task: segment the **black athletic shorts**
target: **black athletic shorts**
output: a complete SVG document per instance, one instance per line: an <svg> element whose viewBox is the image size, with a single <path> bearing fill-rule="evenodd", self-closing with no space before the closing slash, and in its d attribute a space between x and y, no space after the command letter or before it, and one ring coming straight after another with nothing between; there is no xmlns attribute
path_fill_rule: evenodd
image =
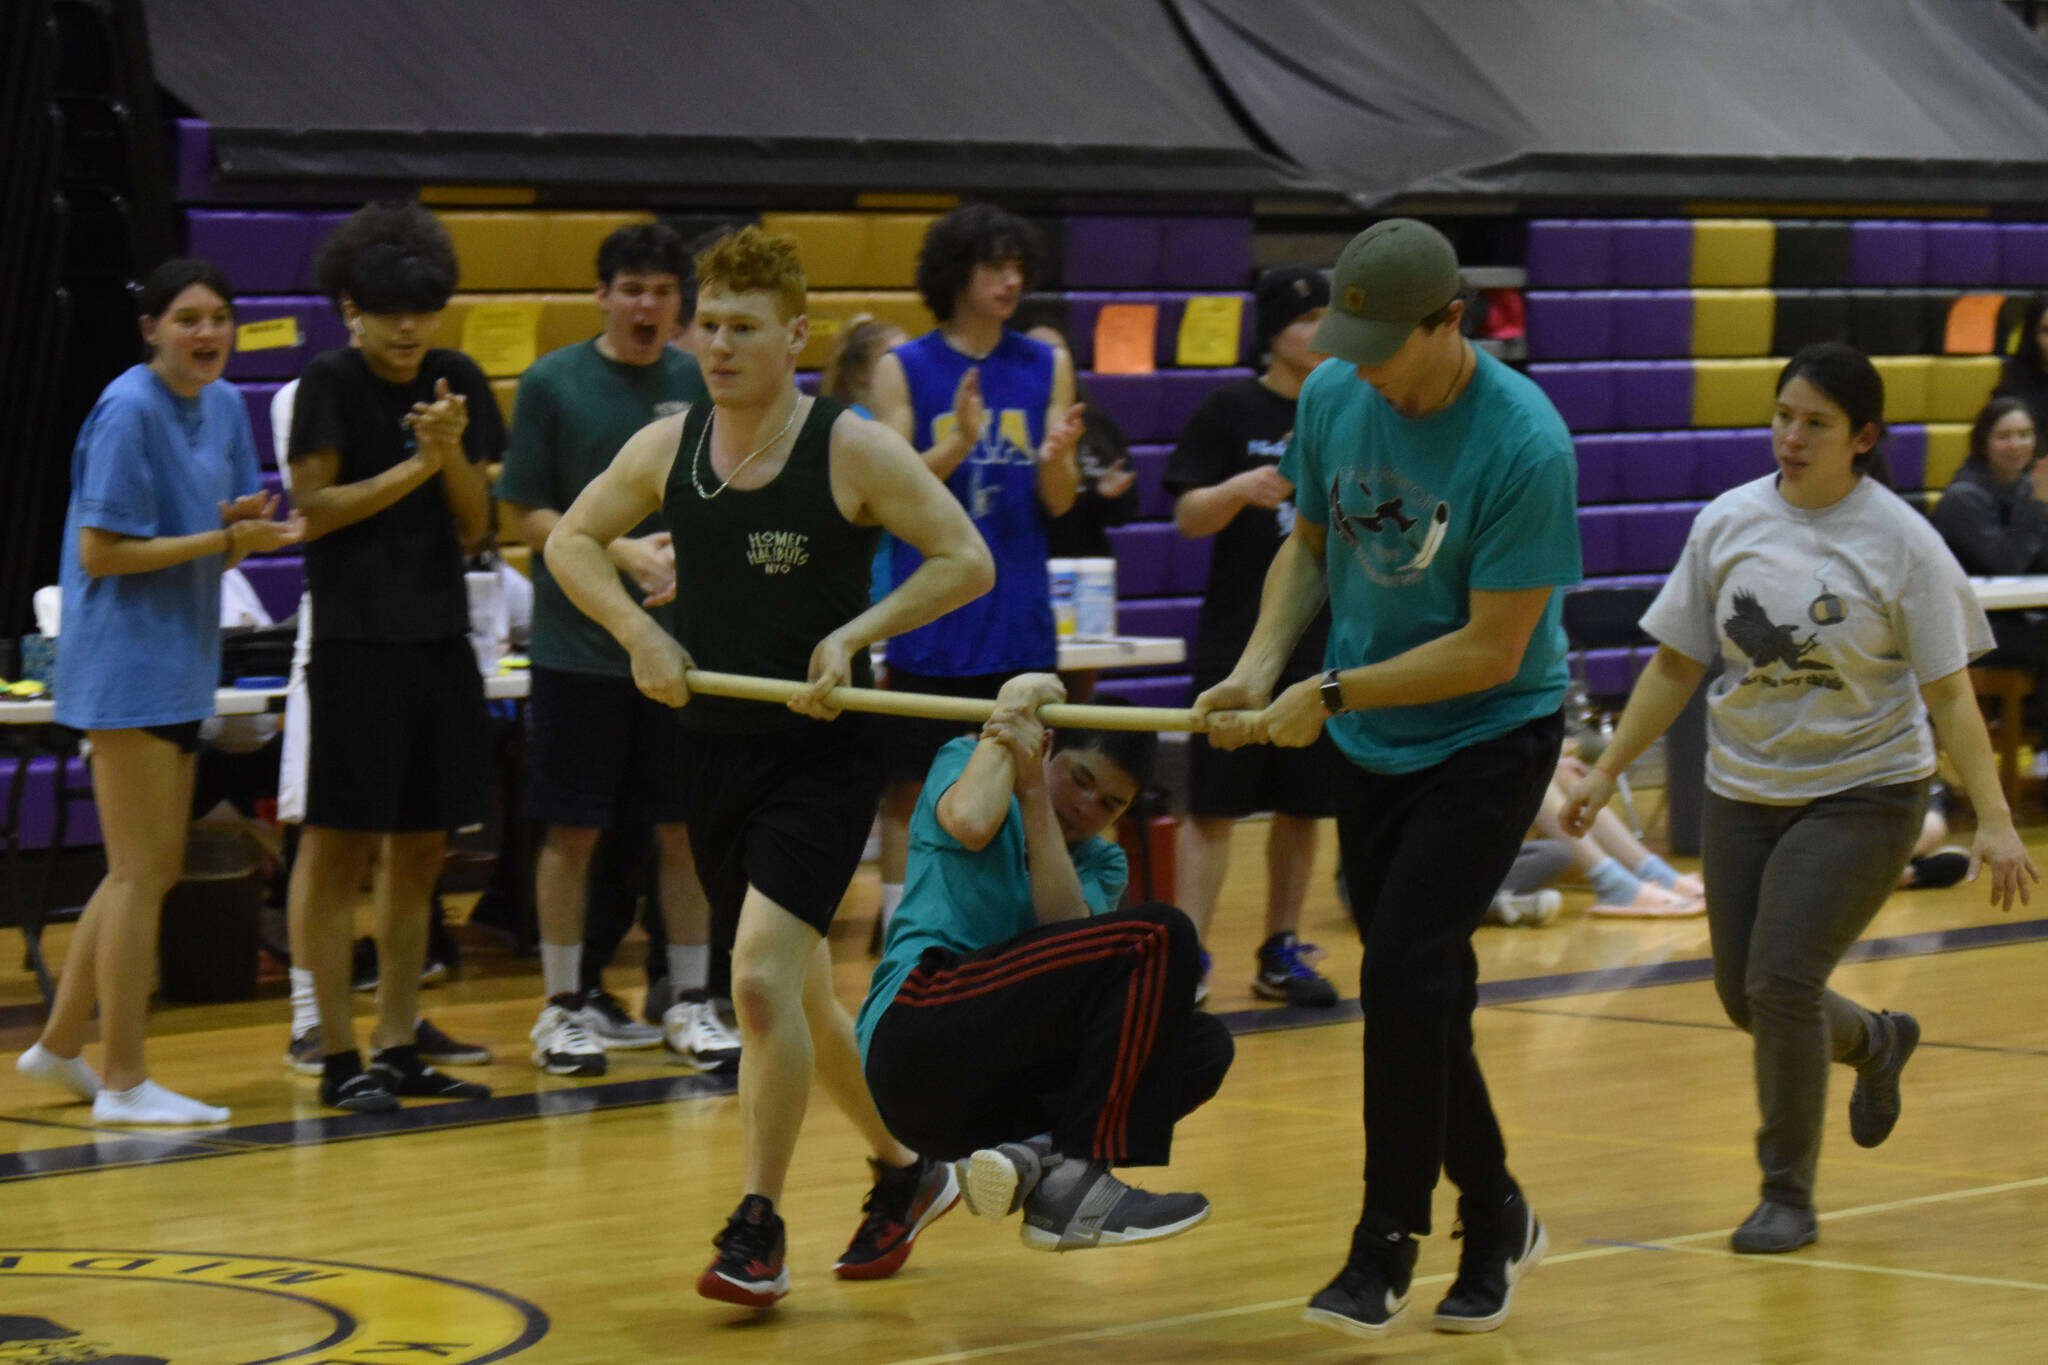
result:
<svg viewBox="0 0 2048 1365"><path fill-rule="evenodd" d="M698 873L719 925L734 926L749 885L824 935L863 855L883 786L881 738L873 716L847 712L831 722L810 721L791 729L738 735L682 730L681 769L685 814Z"/></svg>
<svg viewBox="0 0 2048 1365"><path fill-rule="evenodd" d="M525 804L528 817L550 825L602 830L620 822L671 824L683 821L681 730L675 710L642 694L631 678L582 673L536 666L531 669L527 720L529 780Z"/></svg>
<svg viewBox="0 0 2048 1365"><path fill-rule="evenodd" d="M198 752L203 721L192 721L137 727L144 732L174 745L182 755L192 755ZM68 727L62 727L79 738L84 738L90 731Z"/></svg>
<svg viewBox="0 0 2048 1365"><path fill-rule="evenodd" d="M481 823L487 811L491 746L489 723L475 653L466 637L403 643L314 640L307 672L310 734L305 825L325 828L388 833L451 831Z"/></svg>
<svg viewBox="0 0 2048 1365"><path fill-rule="evenodd" d="M1230 752L1213 747L1204 734L1193 734L1189 737L1187 810L1190 816L1240 818L1265 811L1314 820L1335 816L1336 775L1347 761L1325 731L1309 746L1299 749L1252 743Z"/></svg>
<svg viewBox="0 0 2048 1365"><path fill-rule="evenodd" d="M940 748L951 739L963 734L978 734L979 727L948 721L892 716L880 718L886 740L887 780L922 782ZM992 700L1014 673L944 677L919 675L892 668L887 672L889 690Z"/></svg>

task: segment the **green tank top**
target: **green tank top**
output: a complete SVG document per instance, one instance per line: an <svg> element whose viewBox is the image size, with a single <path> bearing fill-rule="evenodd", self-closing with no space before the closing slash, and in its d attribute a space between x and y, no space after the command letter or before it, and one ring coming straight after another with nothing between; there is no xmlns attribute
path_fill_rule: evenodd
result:
<svg viewBox="0 0 2048 1365"><path fill-rule="evenodd" d="M664 514L674 539L677 581L676 620L678 639L700 669L801 681L807 677L811 654L821 638L867 609L877 528L855 526L842 517L831 491L830 432L846 405L823 397L814 400L784 467L770 482L757 489L720 488L707 449L698 449L713 406L696 404L687 416L665 492ZM699 696L676 713L685 728L718 733L756 733L800 727L809 719L775 704ZM853 657L853 686L872 686L872 669L864 649Z"/></svg>

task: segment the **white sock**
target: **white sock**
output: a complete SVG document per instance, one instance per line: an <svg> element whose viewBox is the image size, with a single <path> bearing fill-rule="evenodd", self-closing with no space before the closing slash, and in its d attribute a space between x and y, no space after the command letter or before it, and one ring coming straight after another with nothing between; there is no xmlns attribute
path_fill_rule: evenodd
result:
<svg viewBox="0 0 2048 1365"><path fill-rule="evenodd" d="M886 936L890 922L904 895L904 885L900 883L883 883L882 888L882 895L880 907L880 916L882 932Z"/></svg>
<svg viewBox="0 0 2048 1365"><path fill-rule="evenodd" d="M581 975L582 943L562 945L543 942L539 946L546 994L551 998L560 994L581 994Z"/></svg>
<svg viewBox="0 0 2048 1365"><path fill-rule="evenodd" d="M293 1038L301 1037L319 1027L320 1019L314 985L314 973L309 969L294 966L288 969L292 1015L290 1032Z"/></svg>
<svg viewBox="0 0 2048 1365"><path fill-rule="evenodd" d="M230 1119L230 1109L211 1106L169 1090L149 1080L145 1080L127 1091L101 1090L94 1102L93 1117L95 1123L115 1125L205 1125L225 1123Z"/></svg>
<svg viewBox="0 0 2048 1365"><path fill-rule="evenodd" d="M38 1042L17 1057L16 1069L23 1074L62 1087L81 1100L93 1100L101 1091L101 1081L95 1071L81 1057L65 1059L51 1051Z"/></svg>
<svg viewBox="0 0 2048 1365"><path fill-rule="evenodd" d="M666 948L672 990L678 995L688 991L700 991L707 987L710 951L709 944L680 945L671 943Z"/></svg>

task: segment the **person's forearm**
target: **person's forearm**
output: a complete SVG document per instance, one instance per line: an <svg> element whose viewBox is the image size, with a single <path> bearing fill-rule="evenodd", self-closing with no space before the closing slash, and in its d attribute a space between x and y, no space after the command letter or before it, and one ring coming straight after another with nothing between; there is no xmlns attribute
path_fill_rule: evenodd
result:
<svg viewBox="0 0 2048 1365"><path fill-rule="evenodd" d="M1084 918L1091 913L1047 791L1042 787L1020 796L1026 844L1026 861L1035 916L1040 924Z"/></svg>
<svg viewBox="0 0 2048 1365"><path fill-rule="evenodd" d="M1037 467L1037 489L1040 500L1049 516L1056 517L1065 515L1073 506L1078 496L1080 484L1080 470L1075 455L1071 450L1063 457L1046 458L1042 454Z"/></svg>
<svg viewBox="0 0 2048 1365"><path fill-rule="evenodd" d="M1922 689L1938 740L1954 764L1979 823L2012 820L1986 727L1965 669Z"/></svg>
<svg viewBox="0 0 2048 1365"><path fill-rule="evenodd" d="M1661 645L1637 680L1616 729L1594 765L1609 778L1616 778L1678 718L1706 673L1706 665Z"/></svg>
<svg viewBox="0 0 2048 1365"><path fill-rule="evenodd" d="M993 569L985 554L976 558L941 553L925 559L919 567L881 600L847 623L840 632L851 650L864 650L878 640L894 637L925 624L982 595L992 583Z"/></svg>
<svg viewBox="0 0 2048 1365"><path fill-rule="evenodd" d="M630 650L646 630L661 630L658 622L628 594L605 546L589 534L558 528L546 539L544 559L552 578L576 607L607 630L623 646Z"/></svg>
<svg viewBox="0 0 2048 1365"><path fill-rule="evenodd" d="M475 552L487 544L491 533L491 514L488 484L480 468L470 463L461 447L455 445L446 451L441 462L442 482L460 542L466 552Z"/></svg>
<svg viewBox="0 0 2048 1365"><path fill-rule="evenodd" d="M294 492L294 504L307 523L305 539L310 541L373 516L388 508L426 482L437 470L432 461L416 454L370 477L352 483L332 485L305 493Z"/></svg>
<svg viewBox="0 0 2048 1365"><path fill-rule="evenodd" d="M1174 506L1174 523L1180 535L1187 538L1199 538L1213 535L1225 528L1246 505L1246 500L1229 482L1208 487L1192 489L1180 495Z"/></svg>
<svg viewBox="0 0 2048 1365"><path fill-rule="evenodd" d="M936 814L942 829L971 851L980 851L998 834L1009 813L1015 785L1015 759L1000 741L982 738L957 780L938 798Z"/></svg>
<svg viewBox="0 0 2048 1365"><path fill-rule="evenodd" d="M927 449L918 452L920 457L935 476L943 482L958 468L975 444L975 436L957 428L951 435Z"/></svg>
<svg viewBox="0 0 2048 1365"><path fill-rule="evenodd" d="M233 534L226 526L208 531L178 536L134 537L87 528L80 536L80 561L86 573L94 578L151 572L210 556L233 554Z"/></svg>
<svg viewBox="0 0 2048 1365"><path fill-rule="evenodd" d="M1322 565L1297 536L1291 536L1279 547L1263 585L1258 621L1235 672L1268 691L1275 684L1305 630L1321 609L1327 593Z"/></svg>
<svg viewBox="0 0 2048 1365"><path fill-rule="evenodd" d="M517 532L522 542L536 553L543 553L554 528L561 519L561 513L553 508L541 506L527 506L522 508L515 522Z"/></svg>

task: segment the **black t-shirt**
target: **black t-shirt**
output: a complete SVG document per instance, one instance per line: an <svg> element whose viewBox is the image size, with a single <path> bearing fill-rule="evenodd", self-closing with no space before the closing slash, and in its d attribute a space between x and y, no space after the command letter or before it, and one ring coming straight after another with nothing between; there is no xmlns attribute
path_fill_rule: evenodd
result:
<svg viewBox="0 0 2048 1365"><path fill-rule="evenodd" d="M470 627L461 548L441 477L435 476L378 513L310 541L305 556L317 640L405 642L464 636ZM342 348L316 357L301 377L293 414L290 449L295 456L334 448L341 456L336 485L366 480L408 459L417 446L404 420L415 402L433 402L436 382L443 378L467 400L468 420L462 443L472 463L498 459L508 446L503 420L485 376L469 357L453 350L429 349L414 380L401 386L378 379L359 350Z"/></svg>
<svg viewBox="0 0 2048 1365"><path fill-rule="evenodd" d="M1053 558L1109 557L1113 553L1105 528L1125 525L1138 508L1138 492L1135 482L1114 499L1104 499L1095 492L1096 481L1114 469L1130 465L1127 440L1116 422L1105 412L1090 404L1084 408L1083 429L1076 452L1081 481L1074 504L1065 515L1049 519L1046 526L1048 555Z"/></svg>
<svg viewBox="0 0 2048 1365"><path fill-rule="evenodd" d="M1244 379L1214 389L1193 412L1163 473L1163 485L1174 494L1215 485L1256 466L1278 466L1294 427L1296 401L1279 395L1255 379ZM1234 668L1257 623L1266 570L1293 526L1294 506L1290 500L1271 510L1253 505L1244 506L1216 536L1191 666L1198 679L1218 679ZM1304 632L1281 678L1283 685L1320 671L1330 619L1327 604Z"/></svg>

